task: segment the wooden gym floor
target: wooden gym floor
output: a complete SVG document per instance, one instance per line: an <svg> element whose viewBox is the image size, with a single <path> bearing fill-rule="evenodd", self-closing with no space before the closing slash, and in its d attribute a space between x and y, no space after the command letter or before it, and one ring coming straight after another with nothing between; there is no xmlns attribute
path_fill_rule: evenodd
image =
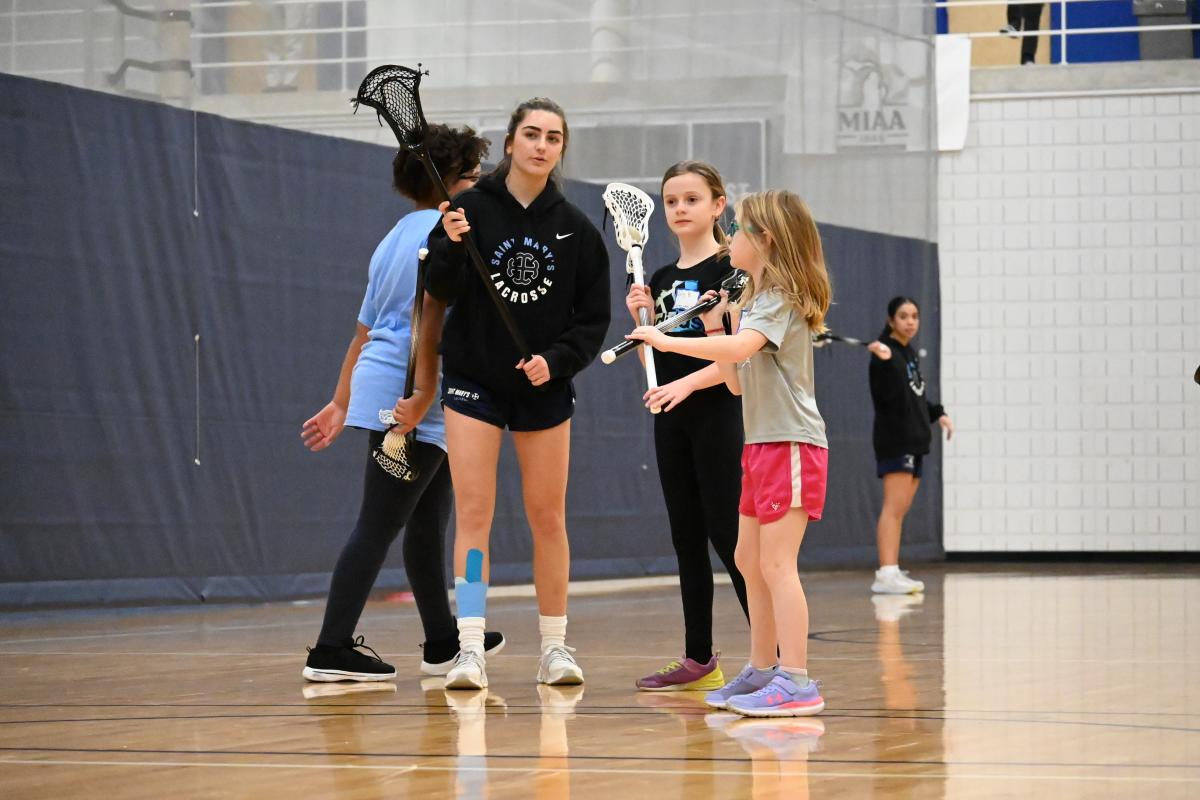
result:
<svg viewBox="0 0 1200 800"><path fill-rule="evenodd" d="M871 598L866 573L818 572L804 575L813 617L810 669L823 682L828 708L820 717L758 723L707 711L698 695L637 693L632 681L679 654L682 620L676 588L662 588L574 597L568 635L587 676L586 686L559 690L535 686L536 610L528 597L491 600L489 622L510 637L506 651L489 662L490 691L448 693L417 674L419 627L411 604L372 603L359 629L400 674L386 684L307 685L298 675L321 618L322 603L129 611L62 611L0 615L0 796L5 798L436 797L678 799L848 797L925 798L1177 798L1200 797L1200 584L1195 564L1174 566L936 566L916 571L928 583L924 598ZM744 623L728 585L718 585L716 636L727 672L739 670L748 648Z"/></svg>

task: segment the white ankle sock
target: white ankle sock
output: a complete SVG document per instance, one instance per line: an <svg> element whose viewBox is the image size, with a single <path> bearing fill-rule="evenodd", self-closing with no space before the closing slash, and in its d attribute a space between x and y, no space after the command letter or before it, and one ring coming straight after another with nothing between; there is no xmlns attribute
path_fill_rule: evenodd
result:
<svg viewBox="0 0 1200 800"><path fill-rule="evenodd" d="M479 653L484 653L484 647L485 617L459 617L457 621L460 649L464 651L470 650Z"/></svg>
<svg viewBox="0 0 1200 800"><path fill-rule="evenodd" d="M882 566L877 570L877 574L881 576L897 575L901 574L899 565L892 565Z"/></svg>
<svg viewBox="0 0 1200 800"><path fill-rule="evenodd" d="M541 636L541 651L545 652L549 647L565 645L565 637L567 622L567 616L549 616L539 615L539 629Z"/></svg>

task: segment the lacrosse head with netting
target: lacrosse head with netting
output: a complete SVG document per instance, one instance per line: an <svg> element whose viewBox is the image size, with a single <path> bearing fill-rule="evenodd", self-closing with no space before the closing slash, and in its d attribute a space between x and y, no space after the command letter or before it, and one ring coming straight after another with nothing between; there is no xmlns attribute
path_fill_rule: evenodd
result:
<svg viewBox="0 0 1200 800"><path fill-rule="evenodd" d="M748 273L739 269L734 269L731 273L724 278L721 283L720 288L728 292L729 302L736 302L745 291L750 282L750 277Z"/></svg>
<svg viewBox="0 0 1200 800"><path fill-rule="evenodd" d="M609 183L603 194L603 199L607 208L613 219L618 246L628 253L634 246L644 247L648 240L649 221L654 208L653 200L647 193L636 187L622 183Z"/></svg>
<svg viewBox="0 0 1200 800"><path fill-rule="evenodd" d="M410 149L419 149L423 143L428 129L420 103L419 86L422 76L429 73L398 65L383 65L371 71L363 80L355 97L351 99L356 111L360 104L370 106L391 127L401 145Z"/></svg>
<svg viewBox="0 0 1200 800"><path fill-rule="evenodd" d="M412 482L419 476L419 472L411 462L412 448L416 432L401 433L397 427L390 408L379 411L379 418L381 422L390 426L379 446L373 450L372 456L379 467L394 478L407 482Z"/></svg>

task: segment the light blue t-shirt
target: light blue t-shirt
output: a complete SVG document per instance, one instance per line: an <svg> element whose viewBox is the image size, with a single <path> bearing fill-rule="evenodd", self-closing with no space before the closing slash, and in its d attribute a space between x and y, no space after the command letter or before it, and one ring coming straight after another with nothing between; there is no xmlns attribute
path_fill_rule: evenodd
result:
<svg viewBox="0 0 1200 800"><path fill-rule="evenodd" d="M403 391L409 353L412 306L415 292L419 248L426 246L427 236L441 218L436 209L411 212L402 218L379 244L370 262L368 284L357 320L370 330L353 372L346 425L373 430L384 430L387 426L379 421L378 413L382 409L392 409ZM446 450L446 439L439 384L435 401L417 430L417 440L433 444Z"/></svg>

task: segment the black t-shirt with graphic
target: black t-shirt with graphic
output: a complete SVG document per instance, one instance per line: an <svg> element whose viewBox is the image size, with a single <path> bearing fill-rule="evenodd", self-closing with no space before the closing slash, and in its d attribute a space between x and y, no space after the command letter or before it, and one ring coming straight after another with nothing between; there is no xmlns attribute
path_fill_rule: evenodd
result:
<svg viewBox="0 0 1200 800"><path fill-rule="evenodd" d="M655 325L694 305L706 291L720 288L720 283L734 270L727 255L715 255L688 268L681 268L674 264L667 265L654 272L649 281L650 293L655 306ZM706 366L711 362L678 354L655 351L654 355L657 378L660 385L676 380ZM706 336L703 321L698 317L667 333L672 336L701 337ZM707 391L729 392L722 383Z"/></svg>

